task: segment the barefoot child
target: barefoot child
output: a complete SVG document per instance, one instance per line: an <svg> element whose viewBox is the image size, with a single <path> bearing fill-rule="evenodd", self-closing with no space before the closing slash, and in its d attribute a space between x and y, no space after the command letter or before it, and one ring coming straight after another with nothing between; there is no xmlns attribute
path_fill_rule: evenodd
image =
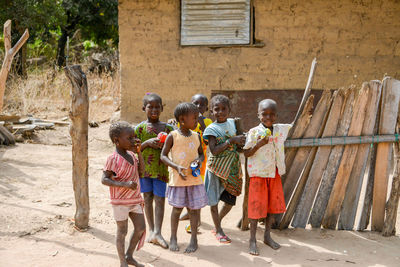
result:
<svg viewBox="0 0 400 267"><path fill-rule="evenodd" d="M216 119L216 121L207 127L203 133L203 137L208 143L211 154L207 161L207 167L205 177L205 183L208 199L208 203L211 207L211 213L215 227L215 234L218 241L222 243L230 243L231 239L226 236L221 226L221 221L236 203L236 197L240 195L242 186L242 176L239 155L237 151L237 145L243 145L246 138L242 135L237 135L234 119L228 118L230 111L230 103L228 97L221 95L216 95L211 100L211 112ZM218 203L220 199L224 204L220 212L218 212Z"/></svg>
<svg viewBox="0 0 400 267"><path fill-rule="evenodd" d="M286 211L281 179L281 175L285 174L285 166L284 143L292 124L275 124L277 107L276 102L270 99L264 99L259 103L258 110L258 117L261 123L256 127L252 128L248 133L246 143L244 147L244 153L248 160L247 166L250 178L249 187L248 212L248 217L250 220L250 230L249 253L253 255L259 255L256 240L257 223L259 219L266 218L264 238L264 243L274 249L278 249L281 246L273 240L270 234L271 226L274 221L274 214L279 214Z"/></svg>
<svg viewBox="0 0 400 267"><path fill-rule="evenodd" d="M170 167L170 175L169 184L167 192L168 202L173 208L171 216L171 228L170 251L176 251L180 250L177 244L177 230L179 222L179 217L184 207L188 208L190 215L190 223L192 229L197 229L199 218L200 209L207 205L207 198L201 175L194 176L191 167L193 163L197 164L197 169L199 169L204 158L203 150L201 146L201 140L199 135L192 130L196 128L199 111L195 105L191 103L181 103L175 108L174 115L180 125L179 129L172 132L168 135L165 145L162 151L162 161ZM196 251L198 247L197 242L197 231L191 231L191 238L189 246L185 249L185 253L190 253Z"/></svg>
<svg viewBox="0 0 400 267"><path fill-rule="evenodd" d="M143 245L145 236L145 223L142 205L143 205L143 199L140 194L139 177L139 172L143 172L144 166L143 159L140 148L140 142L135 136L133 128L126 122L118 122L111 125L109 132L110 137L116 148L115 152L108 157L104 170L102 180L103 184L109 186L111 201L113 212L117 225L117 231L116 244L121 266L128 266L128 264L136 266L144 266L132 258L132 254L135 249L139 250ZM128 248L125 253L125 238L128 228L128 216L134 225L134 231L131 236ZM138 160L137 158L131 150L138 154Z"/></svg>
<svg viewBox="0 0 400 267"><path fill-rule="evenodd" d="M196 105L199 110L199 114L197 126L194 130L196 132L200 135L202 142L202 146L204 154L205 160L204 158L205 163L207 159L206 148L207 150L207 145L204 139L203 138L203 133L206 127L212 123L212 120L204 116L204 114L208 109L208 100L206 96L202 94L197 94L192 97L191 102L195 105ZM205 172L206 168L206 164L201 164L200 174L204 181ZM181 215L180 220L184 220L189 219L189 215L185 212L186 213ZM185 230L190 234L191 230L190 224L185 227ZM201 224L201 220L200 218L199 225Z"/></svg>
<svg viewBox="0 0 400 267"><path fill-rule="evenodd" d="M145 214L150 231L149 235L148 242L157 244L164 248L168 248L168 244L161 235L161 230L164 214L165 198L166 186L168 182L168 170L166 165L161 162L160 158L161 150L164 144L156 137L160 132L164 132L168 133L173 130L173 127L159 120L160 115L163 109L162 100L160 96L153 93L148 93L143 99L143 110L146 114L147 120L140 123L135 129L136 134L142 143L141 147L145 164L145 170L140 179L141 191L144 195L145 207ZM153 200L155 203L154 214L153 211Z"/></svg>

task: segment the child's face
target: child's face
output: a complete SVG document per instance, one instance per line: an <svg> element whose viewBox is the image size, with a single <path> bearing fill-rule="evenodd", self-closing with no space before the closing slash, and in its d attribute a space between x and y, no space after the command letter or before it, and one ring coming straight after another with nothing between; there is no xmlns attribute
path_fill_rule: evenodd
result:
<svg viewBox="0 0 400 267"><path fill-rule="evenodd" d="M191 112L181 117L180 122L181 126L183 126L188 129L193 130L197 127L198 121L198 117L199 115L200 114Z"/></svg>
<svg viewBox="0 0 400 267"><path fill-rule="evenodd" d="M261 107L258 112L258 117L263 125L267 127L273 127L271 126L275 123L276 117L276 112L275 108L267 107Z"/></svg>
<svg viewBox="0 0 400 267"><path fill-rule="evenodd" d="M151 100L153 101L149 101L143 108L145 112L148 119L148 120L153 121L158 121L161 113L163 109L162 105L159 101L155 100Z"/></svg>
<svg viewBox="0 0 400 267"><path fill-rule="evenodd" d="M217 122L221 123L226 121L229 115L230 111L228 106L223 103L219 102L217 102L213 104L212 109L211 111L215 118L216 118Z"/></svg>
<svg viewBox="0 0 400 267"><path fill-rule="evenodd" d="M204 97L198 96L194 96L192 99L192 103L198 107L200 113L203 114L208 110L208 104Z"/></svg>
<svg viewBox="0 0 400 267"><path fill-rule="evenodd" d="M116 145L120 148L126 150L131 150L136 144L138 140L133 129L132 128L128 128L123 130L120 135L117 139Z"/></svg>

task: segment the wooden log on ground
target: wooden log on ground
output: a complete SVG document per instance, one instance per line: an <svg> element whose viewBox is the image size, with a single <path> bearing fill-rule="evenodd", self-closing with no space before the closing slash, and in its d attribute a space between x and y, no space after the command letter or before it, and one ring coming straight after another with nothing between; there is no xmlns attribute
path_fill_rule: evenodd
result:
<svg viewBox="0 0 400 267"><path fill-rule="evenodd" d="M13 135L2 125L0 125L0 145L6 145L6 146L10 145L14 145L15 143L15 139Z"/></svg>
<svg viewBox="0 0 400 267"><path fill-rule="evenodd" d="M310 95L305 104L303 111L299 117L296 124L291 129L288 135L288 138L299 138L303 137L304 133L308 126L310 121L311 116L310 114L312 110L313 107L314 95ZM297 151L297 149L296 148L293 148L285 150L285 164L287 171L289 170L291 166ZM284 181L284 178L282 177L282 181Z"/></svg>
<svg viewBox="0 0 400 267"><path fill-rule="evenodd" d="M312 149L311 147L306 147L298 149L292 165L289 170L283 183L283 189L286 205L287 205L299 180L301 174L306 164L308 158ZM307 129L304 134L304 137L308 138L317 136L318 138L322 133L323 129L325 120L329 109L331 104L331 93L329 90L325 90L322 95L321 99L317 105L313 115Z"/></svg>
<svg viewBox="0 0 400 267"><path fill-rule="evenodd" d="M388 180L390 169L389 171L390 166L389 161L392 151L392 144L383 143L377 145L377 159L375 169L375 177L373 195L371 230L376 231L382 231L385 217L385 208L387 193ZM400 81L394 79L389 77L383 79L382 100L382 105L379 129L379 134L394 134L396 125L400 98Z"/></svg>
<svg viewBox="0 0 400 267"><path fill-rule="evenodd" d="M74 65L65 67L65 73L72 85L71 92L71 109L69 115L72 123L70 127L70 133L72 141L72 157L73 167L72 176L76 207L75 218L75 227L81 230L84 230L88 228L90 207L89 206L88 179L88 114L89 108L88 91L86 75L83 72L80 65Z"/></svg>
<svg viewBox="0 0 400 267"><path fill-rule="evenodd" d="M312 165L305 188L298 205L293 219L292 226L295 227L305 228L320 182L322 175L327 163L332 147L330 146L323 147L318 147L315 158L316 158ZM333 136L336 132L342 108L346 95L344 95L350 91L342 89L335 92L331 109L329 115L322 137Z"/></svg>
<svg viewBox="0 0 400 267"><path fill-rule="evenodd" d="M344 145L337 145L333 147L329 156L328 163L322 175L320 186L316 197L314 203L310 216L309 221L313 228L320 228L322 220L329 198L340 161L344 149ZM341 113L341 117L336 132L335 136L343 136L347 135L353 111L353 107L355 95L355 89L348 89L349 91L345 98L344 103L345 103L342 107Z"/></svg>
<svg viewBox="0 0 400 267"><path fill-rule="evenodd" d="M350 177L343 202L338 225L338 230L353 230L355 219L362 185L365 174L366 165L370 150L370 144L363 144L358 147L357 154ZM365 117L364 124L361 133L363 135L371 135L374 133L374 129L381 95L382 83L379 81L370 81L369 86L371 90L367 104L367 110Z"/></svg>
<svg viewBox="0 0 400 267"><path fill-rule="evenodd" d="M0 112L3 107L3 102L6 83L7 77L11 67L12 61L14 57L19 50L25 43L29 37L29 32L27 28L24 33L18 41L12 48L11 43L11 20L7 20L4 25L4 30L3 34L4 37L5 55L1 70L0 71Z"/></svg>
<svg viewBox="0 0 400 267"><path fill-rule="evenodd" d="M396 231L396 225L397 213L400 197L400 143L394 143L394 160L395 166L392 184L392 187L389 199L386 205L386 215L382 232L382 236L390 236L395 235ZM400 123L400 115L398 119L397 133L399 133Z"/></svg>
<svg viewBox="0 0 400 267"><path fill-rule="evenodd" d="M346 145L342 157L336 177L322 222L323 228L336 229L336 227L342 204L344 199L347 186L351 172L357 153L359 145ZM360 91L354 106L353 114L348 134L350 136L355 136L360 135L363 125L368 106L367 103L371 91L368 83L364 83Z"/></svg>

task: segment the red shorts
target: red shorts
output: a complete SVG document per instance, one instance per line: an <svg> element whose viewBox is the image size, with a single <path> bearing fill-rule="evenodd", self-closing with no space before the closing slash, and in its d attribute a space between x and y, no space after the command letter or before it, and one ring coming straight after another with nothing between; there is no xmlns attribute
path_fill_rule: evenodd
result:
<svg viewBox="0 0 400 267"><path fill-rule="evenodd" d="M248 219L258 219L267 217L268 214L277 214L284 213L286 209L282 185L281 178L276 170L276 174L275 178L250 177L249 187L248 210Z"/></svg>

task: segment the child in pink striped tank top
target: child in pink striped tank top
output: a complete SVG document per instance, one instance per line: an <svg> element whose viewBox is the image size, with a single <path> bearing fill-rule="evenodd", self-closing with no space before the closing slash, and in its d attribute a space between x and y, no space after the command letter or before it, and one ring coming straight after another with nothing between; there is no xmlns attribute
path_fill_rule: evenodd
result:
<svg viewBox="0 0 400 267"><path fill-rule="evenodd" d="M117 233L116 244L121 266L128 266L128 264L138 266L143 266L136 261L132 256L134 249L138 250L143 246L145 238L145 223L143 211L143 199L140 193L139 176L139 172L143 172L144 168L143 158L141 152L140 140L136 138L133 128L126 122L118 122L110 125L109 135L116 148L115 152L111 155L108 158L103 171L102 184L109 186L111 202L114 216L117 226ZM128 249L125 252L125 239L128 228L128 217L131 219L135 229L133 235L131 236ZM135 154L132 151L138 154L136 158Z"/></svg>
<svg viewBox="0 0 400 267"><path fill-rule="evenodd" d="M194 172L200 169L201 164L204 160L204 156L200 136L192 130L196 129L199 111L197 107L191 103L181 103L175 108L174 115L180 126L179 129L172 132L168 135L161 153L161 159L169 168L170 177L169 178L169 185L167 191L168 202L173 208L171 216L171 228L170 251L176 251L180 250L177 243L177 230L179 221L179 217L184 207L188 209L190 214L191 238L189 245L185 250L185 253L190 253L196 251L198 247L197 242L197 228L199 220L200 209L208 204L208 200L203 182L199 172ZM193 171L191 167L192 164L198 165Z"/></svg>

